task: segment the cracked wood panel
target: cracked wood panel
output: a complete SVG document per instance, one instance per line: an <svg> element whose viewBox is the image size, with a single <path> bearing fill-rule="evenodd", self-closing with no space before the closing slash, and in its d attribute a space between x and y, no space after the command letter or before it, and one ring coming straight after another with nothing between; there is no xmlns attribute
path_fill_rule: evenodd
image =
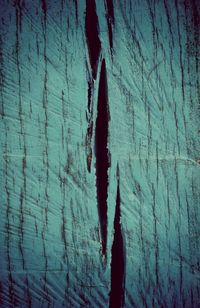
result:
<svg viewBox="0 0 200 308"><path fill-rule="evenodd" d="M41 0L0 0L1 25L0 32L1 167L0 248L0 307L200 307L200 209L199 135L200 67L200 8L198 0L141 0L80 0Z"/></svg>

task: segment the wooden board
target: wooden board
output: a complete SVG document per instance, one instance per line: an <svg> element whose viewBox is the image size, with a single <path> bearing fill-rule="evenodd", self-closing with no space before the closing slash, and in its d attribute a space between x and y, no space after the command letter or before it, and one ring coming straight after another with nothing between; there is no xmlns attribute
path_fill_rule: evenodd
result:
<svg viewBox="0 0 200 308"><path fill-rule="evenodd" d="M0 1L1 24L0 33L1 167L0 244L0 307L9 307L200 307L200 211L199 207L200 165L199 113L200 91L200 6L198 0L185 1L175 0L108 0L104 1L86 0Z"/></svg>

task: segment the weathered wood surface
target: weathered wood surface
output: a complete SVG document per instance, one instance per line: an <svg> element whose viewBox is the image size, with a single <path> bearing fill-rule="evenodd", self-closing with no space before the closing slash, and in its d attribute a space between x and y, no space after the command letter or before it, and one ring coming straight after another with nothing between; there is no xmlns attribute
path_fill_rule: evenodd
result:
<svg viewBox="0 0 200 308"><path fill-rule="evenodd" d="M121 307L200 307L200 215L199 204L200 168L198 163L200 146L199 134L200 70L200 6L198 0L183 1L177 0L109 0L105 1L83 0L39 1L27 0L10 1L0 0L1 23L0 36L1 145L0 265L0 307Z"/></svg>

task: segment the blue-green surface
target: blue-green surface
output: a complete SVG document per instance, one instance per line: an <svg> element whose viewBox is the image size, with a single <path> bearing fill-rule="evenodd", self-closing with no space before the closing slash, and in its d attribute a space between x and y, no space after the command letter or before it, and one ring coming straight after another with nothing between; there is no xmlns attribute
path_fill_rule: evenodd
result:
<svg viewBox="0 0 200 308"><path fill-rule="evenodd" d="M1 25L0 30L1 155L0 256L0 307L108 307L111 288L111 267L117 187L116 169L118 162L120 173L120 224L123 237L125 270L124 307L200 307L200 167L198 161L200 157L199 120L200 85L200 9L198 0L185 1L113 0L115 20L112 24L113 46L111 54L105 2L96 0L96 11L98 19L101 48L98 59L96 77L93 83L92 114L88 107L88 74L91 79L92 71L85 29L86 0L12 1L0 0ZM108 170L107 224L107 257L101 255L101 236L97 197L95 138L99 84L102 59L106 61L108 97L110 119L108 125L108 147L110 154L110 166ZM88 114L92 117L93 131L91 138L86 135L91 124L88 120ZM91 172L88 171L87 156L92 148Z"/></svg>

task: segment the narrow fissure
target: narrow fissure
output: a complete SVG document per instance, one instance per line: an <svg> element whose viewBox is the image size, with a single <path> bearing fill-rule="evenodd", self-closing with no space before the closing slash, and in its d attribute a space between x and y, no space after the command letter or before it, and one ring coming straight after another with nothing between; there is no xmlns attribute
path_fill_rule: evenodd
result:
<svg viewBox="0 0 200 308"><path fill-rule="evenodd" d="M100 225L102 248L102 254L104 255L106 254L107 238L107 200L108 178L109 159L108 140L108 124L110 116L109 115L108 97L107 92L107 85L106 66L105 59L103 59L102 63L100 76L98 96L97 115L96 123L95 140L96 162L96 176L97 196L98 208Z"/></svg>
<svg viewBox="0 0 200 308"><path fill-rule="evenodd" d="M112 308L119 308L123 306L124 302L125 275L125 258L124 243L122 230L121 225L120 216L121 218L120 199L120 185L119 172L119 168L117 165L117 188L116 203L114 223L114 238L112 247L111 264L111 283L110 300L109 307Z"/></svg>

